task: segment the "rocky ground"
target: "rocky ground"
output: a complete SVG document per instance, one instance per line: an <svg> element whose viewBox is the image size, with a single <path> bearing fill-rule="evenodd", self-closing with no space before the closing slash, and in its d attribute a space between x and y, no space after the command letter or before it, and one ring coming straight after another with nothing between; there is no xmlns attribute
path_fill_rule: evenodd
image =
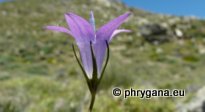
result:
<svg viewBox="0 0 205 112"><path fill-rule="evenodd" d="M76 62L71 49L72 38L64 34L47 31L41 29L47 25L58 25L67 26L63 14L67 12L74 12L88 19L90 10L94 10L97 27L101 26L111 19L128 11L132 12L132 15L126 23L121 26L121 28L131 29L133 33L119 35L111 44L111 54L110 61L98 94L94 108L94 112L177 112L202 112L204 107L204 94L205 64L205 21L194 17L179 17L167 15L154 14L137 9L128 7L117 0L51 0L15 0L11 2L5 2L0 4L0 112L77 112L86 111L89 103L89 93L81 72ZM129 98L125 100L122 98L114 98L111 93L112 88L117 86L123 88L149 88L186 89L186 97L182 98L157 98L149 99Z"/></svg>

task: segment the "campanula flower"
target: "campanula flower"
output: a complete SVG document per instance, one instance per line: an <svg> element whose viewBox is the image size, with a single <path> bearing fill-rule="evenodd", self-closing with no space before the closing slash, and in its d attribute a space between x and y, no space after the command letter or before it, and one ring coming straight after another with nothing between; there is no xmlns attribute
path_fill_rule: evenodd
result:
<svg viewBox="0 0 205 112"><path fill-rule="evenodd" d="M91 112L92 108L95 98L95 96L97 89L99 83L102 78L104 70L105 70L107 63L109 59L109 44L114 37L118 34L122 32L130 32L130 30L122 29L117 29L128 17L130 14L129 12L125 13L114 19L109 22L98 29L96 29L95 25L95 21L93 12L91 11L90 15L90 19L89 22L83 18L73 13L66 13L65 16L66 21L68 25L68 28L59 26L48 26L44 27L48 30L51 30L65 33L69 35L74 38L80 52L80 56L82 63L82 65L76 54L76 52L74 47L73 45L73 50L76 58L83 72L87 82L90 91L92 96L92 99L90 107ZM103 65L104 59L106 54L107 54L106 62L105 63L103 68Z"/></svg>

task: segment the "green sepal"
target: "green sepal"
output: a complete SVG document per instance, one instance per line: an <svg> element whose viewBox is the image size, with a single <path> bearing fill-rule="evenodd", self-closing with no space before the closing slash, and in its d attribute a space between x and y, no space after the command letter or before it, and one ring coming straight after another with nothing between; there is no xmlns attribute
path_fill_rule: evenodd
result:
<svg viewBox="0 0 205 112"><path fill-rule="evenodd" d="M91 88L90 88L92 84L91 84L90 80L87 75L80 61L77 56L77 54L75 50L74 44L72 44L72 48L74 53L74 55L82 71L88 85L90 92L91 90Z"/></svg>
<svg viewBox="0 0 205 112"><path fill-rule="evenodd" d="M107 48L107 54L105 63L103 68L99 79L98 84L100 83L102 79L106 68L108 63L110 54L110 50L109 45L107 40L105 40L105 41Z"/></svg>

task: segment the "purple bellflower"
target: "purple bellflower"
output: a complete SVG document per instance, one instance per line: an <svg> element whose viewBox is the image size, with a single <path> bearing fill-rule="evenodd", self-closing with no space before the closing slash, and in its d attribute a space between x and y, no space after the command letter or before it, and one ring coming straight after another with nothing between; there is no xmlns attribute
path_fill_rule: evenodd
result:
<svg viewBox="0 0 205 112"><path fill-rule="evenodd" d="M97 30L96 31L95 25L95 21L93 12L91 10L90 16L90 20L89 22L83 18L73 13L66 13L65 16L66 21L68 25L68 28L57 26L46 26L45 29L50 30L61 32L65 33L72 36L75 40L80 52L80 57L82 61L82 65L81 63L77 56L74 45L72 46L73 48L74 53L78 63L80 66L86 79L92 97L90 107L90 112L92 111L93 105L95 100L95 96L97 91L98 86L103 76L104 71L107 65L109 58L109 42L118 34L124 32L130 32L130 30L122 29L117 29L128 17L131 14L128 12L123 14L107 23ZM107 53L107 57L105 63L103 68L103 65L104 60Z"/></svg>

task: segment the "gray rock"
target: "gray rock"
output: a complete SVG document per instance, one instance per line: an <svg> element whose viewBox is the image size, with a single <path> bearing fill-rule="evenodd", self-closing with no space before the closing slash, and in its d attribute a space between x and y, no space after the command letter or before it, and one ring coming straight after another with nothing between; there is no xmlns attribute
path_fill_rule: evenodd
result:
<svg viewBox="0 0 205 112"><path fill-rule="evenodd" d="M184 34L183 33L180 29L175 29L175 35L180 38L183 37Z"/></svg>
<svg viewBox="0 0 205 112"><path fill-rule="evenodd" d="M163 42L169 41L171 37L168 32L168 29L159 24L146 24L139 27L139 32L142 37L144 37L145 40L152 43L156 42L156 41L160 43Z"/></svg>
<svg viewBox="0 0 205 112"><path fill-rule="evenodd" d="M198 90L196 94L189 102L185 103L180 103L178 106L178 112L205 112L205 85L204 87Z"/></svg>

